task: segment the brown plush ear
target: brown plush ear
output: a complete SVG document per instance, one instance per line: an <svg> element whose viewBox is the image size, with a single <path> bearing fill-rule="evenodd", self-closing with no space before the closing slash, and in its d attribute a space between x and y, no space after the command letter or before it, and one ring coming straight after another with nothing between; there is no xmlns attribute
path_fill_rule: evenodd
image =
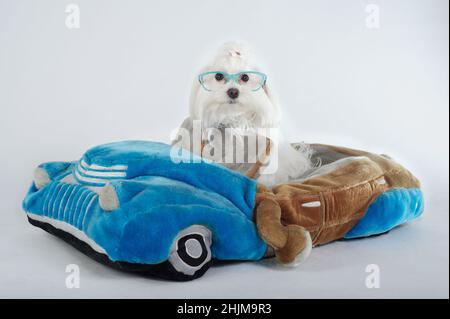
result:
<svg viewBox="0 0 450 319"><path fill-rule="evenodd" d="M271 199L264 200L258 205L256 217L257 226L259 234L267 244L274 248L275 250L280 249L285 246L287 241L288 237L287 229L281 223L281 209L277 202Z"/></svg>

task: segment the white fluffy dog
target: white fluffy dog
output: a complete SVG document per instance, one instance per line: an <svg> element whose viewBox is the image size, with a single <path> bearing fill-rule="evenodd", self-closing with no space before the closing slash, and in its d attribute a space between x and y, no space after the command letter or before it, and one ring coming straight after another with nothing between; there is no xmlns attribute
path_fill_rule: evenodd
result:
<svg viewBox="0 0 450 319"><path fill-rule="evenodd" d="M182 147L241 172L245 174L259 161L258 173L255 177L261 183L269 187L298 178L311 168L310 153L309 148L305 146L295 150L289 143L279 142L277 131L280 126L281 111L267 80L267 76L258 69L246 46L238 43L226 43L219 50L218 54L210 64L203 69L193 84L190 100L189 118L183 122L182 128L191 132L189 140L180 142ZM262 136L271 140L270 151L259 144L252 148L249 141L254 141ZM202 147L196 150L192 147L195 143L195 123L199 123L201 133ZM251 153L249 149L257 151Z"/></svg>

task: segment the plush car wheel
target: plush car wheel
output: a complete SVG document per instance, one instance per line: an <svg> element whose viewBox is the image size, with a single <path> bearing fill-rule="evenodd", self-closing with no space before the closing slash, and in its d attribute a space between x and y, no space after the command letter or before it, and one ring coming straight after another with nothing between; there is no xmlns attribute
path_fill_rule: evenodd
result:
<svg viewBox="0 0 450 319"><path fill-rule="evenodd" d="M201 276L209 267L211 260L211 239L212 235L210 230L204 226L200 225L193 225L178 233L171 247L170 253L168 261L176 271L186 276L195 278Z"/></svg>

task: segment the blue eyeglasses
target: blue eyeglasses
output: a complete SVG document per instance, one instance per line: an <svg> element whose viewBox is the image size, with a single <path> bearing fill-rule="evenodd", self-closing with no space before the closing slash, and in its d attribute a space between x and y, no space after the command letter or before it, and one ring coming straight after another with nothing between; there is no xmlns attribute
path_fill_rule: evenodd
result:
<svg viewBox="0 0 450 319"><path fill-rule="evenodd" d="M252 91L256 91L260 89L265 85L267 78L265 74L255 71L243 71L238 73L232 74L227 73L222 71L208 71L210 72L201 73L198 77L198 79L203 88L208 91L217 91L223 88L227 84L231 81L238 84L242 87L247 88Z"/></svg>

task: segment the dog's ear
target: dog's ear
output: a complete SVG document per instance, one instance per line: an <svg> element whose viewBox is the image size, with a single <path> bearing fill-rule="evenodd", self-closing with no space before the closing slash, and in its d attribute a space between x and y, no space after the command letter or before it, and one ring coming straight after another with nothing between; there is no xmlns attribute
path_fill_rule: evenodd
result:
<svg viewBox="0 0 450 319"><path fill-rule="evenodd" d="M198 93L201 88L197 75L192 83L191 90L189 104L189 110L191 119L199 119L200 117L197 101Z"/></svg>
<svg viewBox="0 0 450 319"><path fill-rule="evenodd" d="M276 127L278 126L281 119L281 110L279 106L279 102L277 97L273 90L271 85L269 85L266 80L266 82L263 87L265 93L268 98L271 102L273 109L273 113L274 117L272 118L273 122L272 124L275 128Z"/></svg>
<svg viewBox="0 0 450 319"><path fill-rule="evenodd" d="M197 100L198 98L198 94L201 89L201 85L198 78L198 75L207 70L206 66L205 68L203 68L196 74L191 87L191 91L189 103L189 107L190 115L191 119L195 120L196 119L201 119L201 112L200 107Z"/></svg>

